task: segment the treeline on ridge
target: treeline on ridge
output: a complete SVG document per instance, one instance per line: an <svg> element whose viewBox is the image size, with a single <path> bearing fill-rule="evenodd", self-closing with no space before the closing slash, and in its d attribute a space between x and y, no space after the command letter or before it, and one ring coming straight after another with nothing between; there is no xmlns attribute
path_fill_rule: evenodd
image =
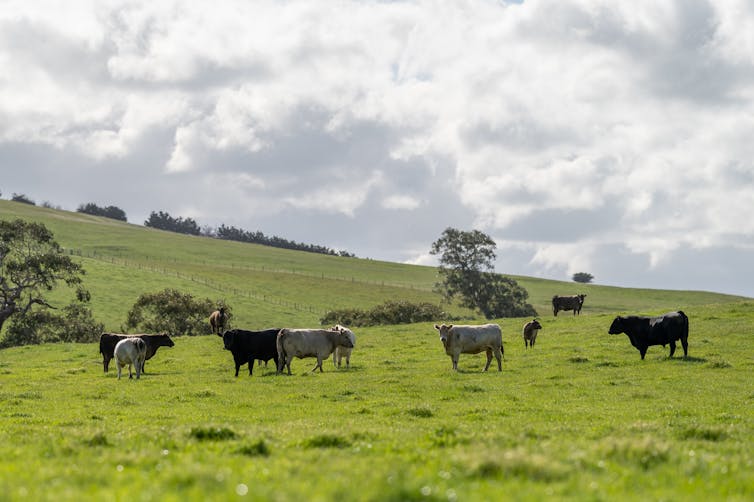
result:
<svg viewBox="0 0 754 502"><path fill-rule="evenodd" d="M356 255L343 250L335 250L323 245L301 243L273 235L269 236L259 231L253 232L222 224L216 229L208 226L201 228L193 218L174 217L164 211L152 211L148 219L144 222L144 226L157 229L191 235L199 235L227 240L264 245L272 247L345 257L355 257ZM109 218L115 220L127 222L126 212L119 207L111 205L103 207L91 202L79 205L76 211L80 213ZM25 195L14 193L11 200L32 205L37 205L34 201ZM55 208L51 203L45 202L43 206L49 208Z"/></svg>

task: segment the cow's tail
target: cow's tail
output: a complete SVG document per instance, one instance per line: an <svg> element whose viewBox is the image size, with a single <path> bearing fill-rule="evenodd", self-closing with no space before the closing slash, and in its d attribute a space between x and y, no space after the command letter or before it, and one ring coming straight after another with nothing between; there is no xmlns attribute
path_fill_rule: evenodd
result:
<svg viewBox="0 0 754 502"><path fill-rule="evenodd" d="M277 335L276 340L276 347L278 356L278 360L276 361L277 371L278 373L282 373L284 368L284 363L287 358L284 348L283 339L283 334L284 330L280 330Z"/></svg>

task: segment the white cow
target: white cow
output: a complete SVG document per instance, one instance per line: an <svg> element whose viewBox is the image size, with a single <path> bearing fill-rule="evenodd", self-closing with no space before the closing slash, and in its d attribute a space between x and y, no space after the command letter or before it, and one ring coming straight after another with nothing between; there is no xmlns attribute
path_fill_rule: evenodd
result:
<svg viewBox="0 0 754 502"><path fill-rule="evenodd" d="M452 359L453 369L457 370L458 361L460 353L474 354L486 351L487 361L484 371L487 371L491 363L493 353L497 360L499 371L502 371L502 356L504 352L502 341L502 333L500 327L496 324L474 325L443 325L433 326L439 331L440 337L446 352Z"/></svg>
<svg viewBox="0 0 754 502"><path fill-rule="evenodd" d="M353 347L337 346L333 354L333 362L338 368L341 367L341 361L344 356L346 359L346 367L350 369L350 356L354 347L356 342L355 335L352 330L338 324L332 327L331 330L336 331L345 332L350 340Z"/></svg>
<svg viewBox="0 0 754 502"><path fill-rule="evenodd" d="M283 368L287 367L289 376L291 374L290 365L292 358L317 357L317 364L312 371L318 369L323 373L322 361L330 356L339 345L351 349L353 345L346 332L321 329L290 329L284 328L278 334L276 343L278 354L278 373L282 372Z"/></svg>
<svg viewBox="0 0 754 502"><path fill-rule="evenodd" d="M116 344L114 351L114 358L116 363L118 376L120 380L122 368L127 365L129 370L129 380L132 376L131 366L135 366L136 378L139 379L145 362L147 350L147 346L145 341L138 337L127 337Z"/></svg>

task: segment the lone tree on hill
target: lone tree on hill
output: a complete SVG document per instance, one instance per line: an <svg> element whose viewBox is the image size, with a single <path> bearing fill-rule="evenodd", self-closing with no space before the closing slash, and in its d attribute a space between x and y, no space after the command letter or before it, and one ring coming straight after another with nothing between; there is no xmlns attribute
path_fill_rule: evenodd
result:
<svg viewBox="0 0 754 502"><path fill-rule="evenodd" d="M593 275L585 272L579 272L573 274L572 279L574 282L585 283L591 283L594 277Z"/></svg>
<svg viewBox="0 0 754 502"><path fill-rule="evenodd" d="M488 319L503 317L519 317L536 315L535 309L526 302L529 293L514 280L492 272L496 245L491 237L477 230L470 231L462 231L452 228L447 228L439 239L433 243L430 253L440 256L439 274L444 280L436 286L448 302L458 296L462 306L477 310Z"/></svg>
<svg viewBox="0 0 754 502"><path fill-rule="evenodd" d="M42 224L17 219L13 221L0 221L0 329L9 318L15 315L25 316L35 306L56 308L49 304L45 296L50 291L61 281L70 286L77 286L82 283L83 268L64 254L60 246L53 238L53 234ZM83 298L89 294L79 288L78 296Z"/></svg>

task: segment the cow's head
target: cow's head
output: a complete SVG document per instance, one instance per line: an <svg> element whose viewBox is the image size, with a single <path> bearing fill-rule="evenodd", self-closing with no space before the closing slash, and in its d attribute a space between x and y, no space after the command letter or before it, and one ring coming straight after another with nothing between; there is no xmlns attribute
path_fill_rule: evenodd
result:
<svg viewBox="0 0 754 502"><path fill-rule="evenodd" d="M623 317L619 316L614 319L611 325L608 332L610 334L619 334L624 332L624 325L623 321L624 321Z"/></svg>
<svg viewBox="0 0 754 502"><path fill-rule="evenodd" d="M446 324L439 325L435 324L434 326L439 332L440 339L443 344L443 346L447 348L447 346L450 330L454 325L444 325Z"/></svg>
<svg viewBox="0 0 754 502"><path fill-rule="evenodd" d="M534 329L542 329L542 327L538 320L534 319L533 319L530 324L530 326Z"/></svg>
<svg viewBox="0 0 754 502"><path fill-rule="evenodd" d="M353 348L354 345L350 338L348 331L344 330L336 330L336 341L337 345L348 348Z"/></svg>
<svg viewBox="0 0 754 502"><path fill-rule="evenodd" d="M224 344L224 349L227 350L232 350L232 349L234 342L234 334L235 334L233 330L229 330L225 332L224 332L222 336Z"/></svg>
<svg viewBox="0 0 754 502"><path fill-rule="evenodd" d="M172 347L175 345L173 341L167 333L161 333L159 336L159 340L162 346Z"/></svg>

